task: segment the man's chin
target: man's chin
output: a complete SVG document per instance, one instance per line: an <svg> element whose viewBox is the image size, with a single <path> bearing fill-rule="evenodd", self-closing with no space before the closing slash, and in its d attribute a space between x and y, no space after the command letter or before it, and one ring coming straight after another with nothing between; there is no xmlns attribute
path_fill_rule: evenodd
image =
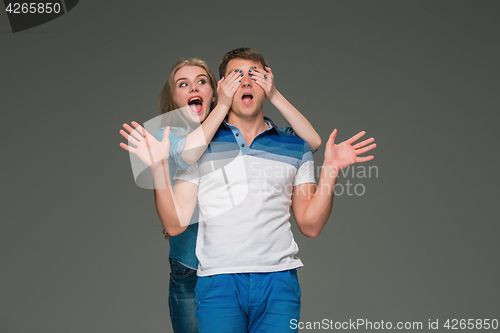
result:
<svg viewBox="0 0 500 333"><path fill-rule="evenodd" d="M252 108L247 107L235 108L232 107L229 112L231 112L236 116L242 118L250 118L258 116L260 110L252 107Z"/></svg>

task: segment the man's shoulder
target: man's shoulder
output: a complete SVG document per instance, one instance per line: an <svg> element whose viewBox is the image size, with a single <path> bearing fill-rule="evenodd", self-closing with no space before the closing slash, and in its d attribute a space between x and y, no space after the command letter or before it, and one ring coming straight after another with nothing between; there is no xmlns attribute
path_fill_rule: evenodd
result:
<svg viewBox="0 0 500 333"><path fill-rule="evenodd" d="M217 130L212 138L211 142L210 143L221 141L221 142L226 141L233 141L234 139L232 132L224 123L222 123Z"/></svg>
<svg viewBox="0 0 500 333"><path fill-rule="evenodd" d="M268 136L266 141L266 145L284 149L286 150L295 151L298 153L303 154L311 150L309 146L305 140L295 135L281 131L280 129L276 129L275 133Z"/></svg>
<svg viewBox="0 0 500 333"><path fill-rule="evenodd" d="M264 116L264 120L275 130L270 132L271 136L273 133L282 139L278 141L284 144L288 143L291 144L304 144L305 142L302 138L298 137L295 132L291 126L283 127L279 127L269 118Z"/></svg>

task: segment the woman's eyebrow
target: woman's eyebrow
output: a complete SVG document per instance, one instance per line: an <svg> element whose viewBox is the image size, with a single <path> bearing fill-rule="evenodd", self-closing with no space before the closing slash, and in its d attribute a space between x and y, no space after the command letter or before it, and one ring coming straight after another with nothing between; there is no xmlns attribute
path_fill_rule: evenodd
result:
<svg viewBox="0 0 500 333"><path fill-rule="evenodd" d="M175 81L176 83L181 80L185 80L188 78L183 77L181 78L180 78ZM201 76L208 78L206 74L201 74L197 75L197 78Z"/></svg>

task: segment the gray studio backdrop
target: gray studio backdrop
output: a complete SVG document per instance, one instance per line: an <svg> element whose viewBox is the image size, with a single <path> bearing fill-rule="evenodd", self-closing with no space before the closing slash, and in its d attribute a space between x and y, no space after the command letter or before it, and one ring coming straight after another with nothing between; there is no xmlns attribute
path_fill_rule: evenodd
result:
<svg viewBox="0 0 500 333"><path fill-rule="evenodd" d="M363 319L373 322L422 322L426 332L429 320L439 320L439 331L443 332L446 319L500 319L498 185L499 37L499 1L217 1L88 1L81 1L71 12L49 23L13 35L6 15L0 14L1 61L2 175L0 254L0 333L172 332L168 312L168 248L154 206L152 191L135 186L127 152L119 147L121 124L135 120L142 123L156 116L155 101L173 63L181 58L200 57L216 70L221 57L232 48L247 46L264 53L274 73L277 88L312 122L325 143L332 129L339 128L338 141L342 141L363 129L376 138L375 159L364 165L376 167L371 174L350 173L339 181L345 191L336 197L330 221L317 239L307 239L293 226L304 268L299 271L302 293L301 322L313 322L325 319L340 322ZM287 123L268 102L263 111L280 126ZM324 144L314 156L317 166L323 162Z"/></svg>

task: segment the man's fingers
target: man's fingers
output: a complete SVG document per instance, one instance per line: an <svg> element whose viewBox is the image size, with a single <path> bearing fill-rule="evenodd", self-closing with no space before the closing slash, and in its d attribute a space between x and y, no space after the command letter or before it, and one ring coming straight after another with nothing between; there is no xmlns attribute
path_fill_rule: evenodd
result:
<svg viewBox="0 0 500 333"><path fill-rule="evenodd" d="M332 145L336 144L335 143L335 140L338 132L337 129L334 129L330 135L327 144Z"/></svg>
<svg viewBox="0 0 500 333"><path fill-rule="evenodd" d="M370 138L354 145L353 148L356 149L357 149L361 148L374 141L374 137Z"/></svg>
<svg viewBox="0 0 500 333"><path fill-rule="evenodd" d="M345 141L349 144L352 144L358 140L367 133L364 131L362 131L360 132L349 139Z"/></svg>
<svg viewBox="0 0 500 333"><path fill-rule="evenodd" d="M356 152L356 155L360 155L366 153L366 152L371 150L375 148L376 148L376 144L372 144L368 146L360 149L358 149L354 152Z"/></svg>
<svg viewBox="0 0 500 333"><path fill-rule="evenodd" d="M368 161L373 159L375 157L372 155L364 157L356 157L356 161L354 162L359 163L360 163Z"/></svg>

